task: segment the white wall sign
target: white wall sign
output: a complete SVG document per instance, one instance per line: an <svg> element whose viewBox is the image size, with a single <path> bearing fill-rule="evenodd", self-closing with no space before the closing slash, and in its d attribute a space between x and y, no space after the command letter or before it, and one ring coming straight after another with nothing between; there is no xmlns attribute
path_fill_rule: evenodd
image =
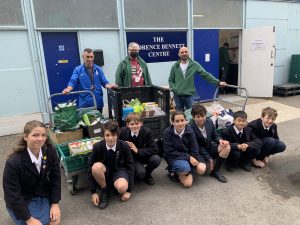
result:
<svg viewBox="0 0 300 225"><path fill-rule="evenodd" d="M256 39L257 40L253 40L251 43L251 50L265 50L265 48L266 50L265 41L260 39Z"/></svg>

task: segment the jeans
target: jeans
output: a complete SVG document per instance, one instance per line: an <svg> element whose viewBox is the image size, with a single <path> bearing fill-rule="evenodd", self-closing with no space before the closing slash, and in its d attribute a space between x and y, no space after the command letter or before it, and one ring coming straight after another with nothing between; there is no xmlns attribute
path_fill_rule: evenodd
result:
<svg viewBox="0 0 300 225"><path fill-rule="evenodd" d="M273 138L271 137L268 137L261 139L263 146L261 147L261 151L259 155L255 158L258 160L262 160L267 156L282 152L286 149L286 145L281 141Z"/></svg>
<svg viewBox="0 0 300 225"><path fill-rule="evenodd" d="M185 109L186 110L192 108L192 107L194 103L194 97L193 95L189 96L179 96L174 94L174 99L176 107L177 112L178 111L182 111L183 113Z"/></svg>

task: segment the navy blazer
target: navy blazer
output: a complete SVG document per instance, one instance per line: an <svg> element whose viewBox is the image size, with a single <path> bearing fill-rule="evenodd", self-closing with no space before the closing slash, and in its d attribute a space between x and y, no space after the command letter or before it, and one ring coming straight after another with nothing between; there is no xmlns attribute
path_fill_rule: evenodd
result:
<svg viewBox="0 0 300 225"><path fill-rule="evenodd" d="M181 139L174 131L174 127L172 124L171 126L165 129L163 133L164 156L165 159L168 164L172 163L176 160L185 160L189 161L190 156L192 156L198 160L199 160L199 150L196 138L194 133L192 129L187 125L185 129L184 133Z"/></svg>
<svg viewBox="0 0 300 225"><path fill-rule="evenodd" d="M152 132L149 128L142 126L137 137L137 142L136 146L138 149L138 153L134 153L132 150L131 152L135 160L143 160L141 161L148 160L153 154L158 154L159 150L155 142L153 137ZM128 127L122 127L121 130L119 137L120 140L132 142L131 131Z"/></svg>
<svg viewBox="0 0 300 225"><path fill-rule="evenodd" d="M268 132L265 132L262 122L261 118L254 120L249 123L248 126L248 127L252 128L253 133L259 138L262 139L266 137L271 137L276 139L279 140L279 138L277 130L277 125L275 123L271 125Z"/></svg>
<svg viewBox="0 0 300 225"><path fill-rule="evenodd" d="M49 146L47 147L43 146L42 149L43 158L41 166L41 172L39 173L35 165L32 162L26 147L22 152L15 153L9 157L6 163L3 175L4 198L6 203L7 208L11 209L18 220L28 220L31 216L27 206L30 200L35 197L48 197L51 203L58 203L61 199L61 177L59 161L54 146Z"/></svg>
<svg viewBox="0 0 300 225"><path fill-rule="evenodd" d="M125 142L121 140L117 140L116 147L116 155L115 164L114 166L116 170L122 170L126 171L129 176L129 180L128 193L129 191L130 193L133 188L134 182L134 170L133 159L129 145ZM107 158L107 152L106 144L105 140L103 140L99 142L95 144L94 144L92 152L89 158L88 167L89 165L88 176L88 182L91 193L96 193L96 188L97 190L98 185L92 174L92 170L91 169L95 162L100 162L104 163Z"/></svg>
<svg viewBox="0 0 300 225"><path fill-rule="evenodd" d="M194 120L191 123L191 127L193 130L195 134L199 148L200 153L206 160L210 160L212 159L208 152L204 149L207 148L209 148L211 144L211 142L215 142L215 143L219 144L220 137L219 137L217 133L214 125L211 119L209 118L208 117L205 121L204 125L206 130L207 136L207 138L205 138L197 125Z"/></svg>
<svg viewBox="0 0 300 225"><path fill-rule="evenodd" d="M225 140L229 141L230 143L231 150L238 150L238 144L242 144L240 143L240 139L237 134L234 128L234 126L233 124L225 128L221 133L221 137ZM256 137L253 133L251 128L247 127L246 127L244 128L243 129L243 139L245 140L244 143L248 144L250 148L259 149L261 148L262 144L261 140Z"/></svg>

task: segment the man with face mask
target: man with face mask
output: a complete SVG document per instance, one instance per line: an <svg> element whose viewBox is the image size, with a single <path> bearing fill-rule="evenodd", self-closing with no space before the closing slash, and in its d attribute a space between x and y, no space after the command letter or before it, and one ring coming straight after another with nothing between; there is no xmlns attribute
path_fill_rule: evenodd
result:
<svg viewBox="0 0 300 225"><path fill-rule="evenodd" d="M192 108L194 101L193 97L196 94L194 82L194 76L199 73L201 77L210 83L216 85L225 86L227 82L221 82L208 72L198 63L189 58L189 51L187 47L181 47L178 54L180 59L172 66L169 78L169 83L170 91L172 91L174 95L174 99L177 111L183 111Z"/></svg>
<svg viewBox="0 0 300 225"><path fill-rule="evenodd" d="M128 46L128 56L123 60L119 63L116 73L115 77L116 81L116 84L120 87L127 87L144 86L148 86L152 85L151 78L149 73L148 68L145 62L139 55L139 46L136 42L131 42Z"/></svg>
<svg viewBox="0 0 300 225"><path fill-rule="evenodd" d="M76 87L78 87L78 90L87 90L93 92L95 96L97 104L97 108L102 114L103 104L103 94L102 87L110 89L117 86L109 83L104 74L101 68L93 63L94 59L94 53L92 49L86 48L83 52L82 56L84 63L80 65L75 68L72 75L67 87L62 92L63 94L67 94L72 91ZM93 106L93 100L91 94L84 93L79 95L79 108L84 108Z"/></svg>

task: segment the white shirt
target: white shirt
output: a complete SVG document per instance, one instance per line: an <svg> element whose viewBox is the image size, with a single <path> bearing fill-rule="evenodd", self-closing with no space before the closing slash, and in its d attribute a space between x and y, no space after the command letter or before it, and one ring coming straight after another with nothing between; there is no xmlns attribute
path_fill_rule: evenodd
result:
<svg viewBox="0 0 300 225"><path fill-rule="evenodd" d="M42 161L43 155L42 156L42 151L40 148L39 153L38 159L36 158L29 148L27 148L27 150L31 159L32 163L34 163L39 173L40 173Z"/></svg>
<svg viewBox="0 0 300 225"><path fill-rule="evenodd" d="M202 134L205 139L207 139L207 134L205 126L203 126L203 129L198 126L198 127Z"/></svg>
<svg viewBox="0 0 300 225"><path fill-rule="evenodd" d="M183 129L181 133L177 133L176 129L174 128L175 135L176 133L181 139L183 135L184 134L185 128Z"/></svg>
<svg viewBox="0 0 300 225"><path fill-rule="evenodd" d="M262 124L265 131L266 128L269 132L270 127L265 127L263 123L262 121Z"/></svg>
<svg viewBox="0 0 300 225"><path fill-rule="evenodd" d="M115 153L116 151L116 144L112 147L111 147L106 144L107 151L109 151L111 148Z"/></svg>
<svg viewBox="0 0 300 225"><path fill-rule="evenodd" d="M139 133L133 133L131 130L131 136L133 137L134 136L138 137Z"/></svg>
<svg viewBox="0 0 300 225"><path fill-rule="evenodd" d="M186 63L180 63L180 67L185 78L185 74L189 63L188 62Z"/></svg>
<svg viewBox="0 0 300 225"><path fill-rule="evenodd" d="M235 126L233 126L237 135L239 135L239 133L242 133L243 135L243 128L240 132Z"/></svg>

